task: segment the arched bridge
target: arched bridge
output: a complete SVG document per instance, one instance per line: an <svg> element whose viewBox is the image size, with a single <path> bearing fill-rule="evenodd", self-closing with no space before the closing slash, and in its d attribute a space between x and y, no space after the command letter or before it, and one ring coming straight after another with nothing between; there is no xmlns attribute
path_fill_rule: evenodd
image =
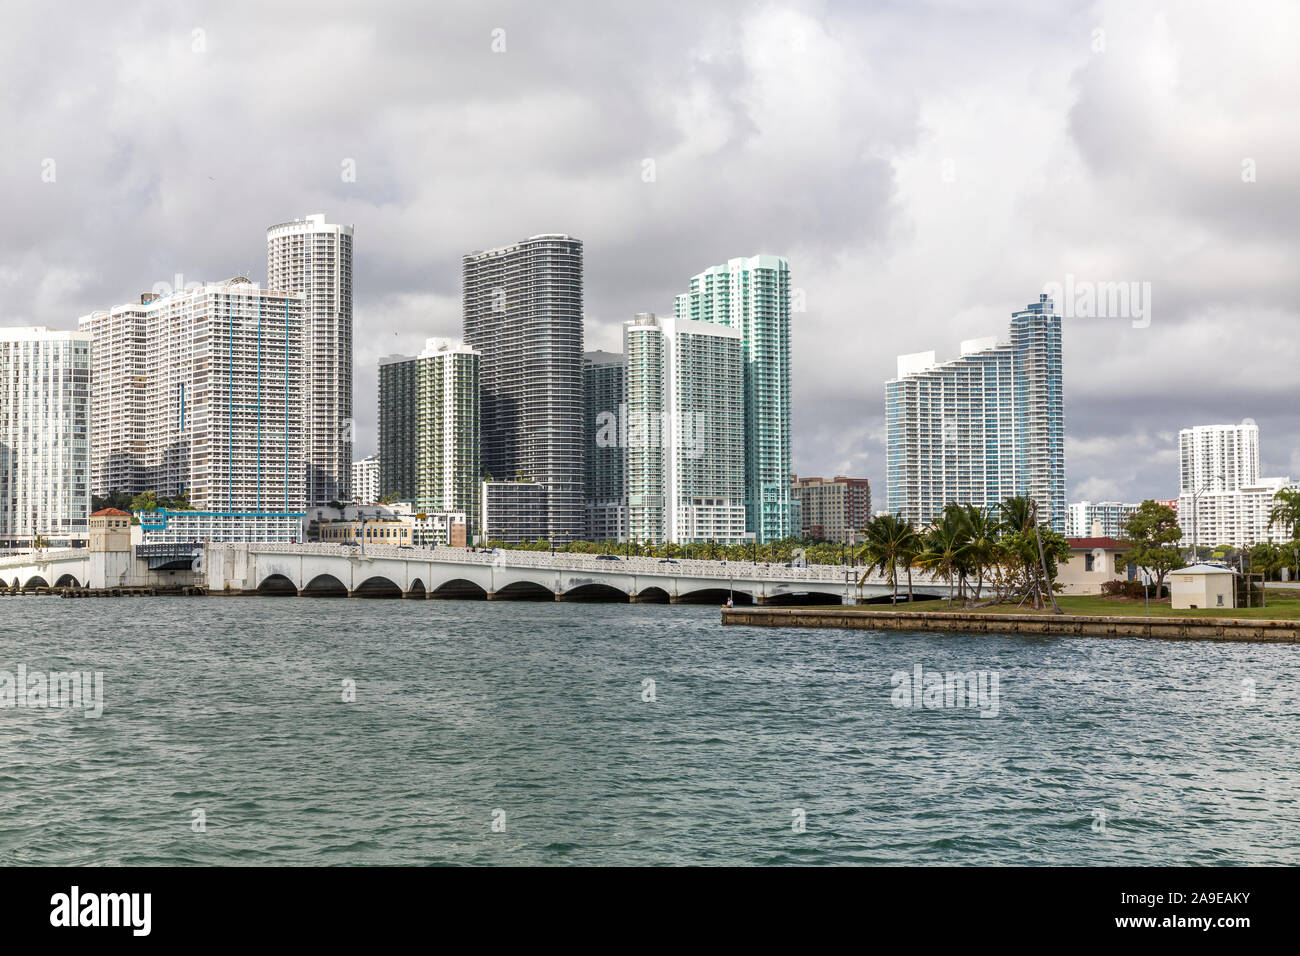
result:
<svg viewBox="0 0 1300 956"><path fill-rule="evenodd" d="M640 603L687 603L722 604L732 595L736 604L793 605L850 603L859 598L888 600L891 590L883 579L872 578L859 587L860 569L841 566L784 567L740 562L689 560L671 561L640 557L603 558L593 555L520 551L479 552L453 548L419 549L368 545L366 549L330 544L249 544L209 544L206 551L204 572L209 593L426 599L471 598L494 600L605 601ZM914 586L918 597L939 597L947 590L926 580Z"/></svg>

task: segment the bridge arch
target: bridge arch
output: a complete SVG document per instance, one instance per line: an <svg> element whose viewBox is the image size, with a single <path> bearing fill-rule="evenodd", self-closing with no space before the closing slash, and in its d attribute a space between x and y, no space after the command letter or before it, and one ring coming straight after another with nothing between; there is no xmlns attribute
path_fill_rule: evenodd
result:
<svg viewBox="0 0 1300 956"><path fill-rule="evenodd" d="M552 590L542 585L529 581L517 581L503 587L494 592L490 597L494 600L543 601L553 601L556 597Z"/></svg>
<svg viewBox="0 0 1300 956"><path fill-rule="evenodd" d="M260 595L279 596L293 596L297 594L298 590L291 579L286 575L279 573L274 573L267 576L258 587L256 592Z"/></svg>
<svg viewBox="0 0 1300 956"><path fill-rule="evenodd" d="M346 587L338 578L331 574L326 573L318 575L311 579L301 591L302 595L316 597L346 597L348 592Z"/></svg>
<svg viewBox="0 0 1300 956"><path fill-rule="evenodd" d="M432 599L457 599L484 600L488 597L486 590L476 583L463 579L453 579L440 585L426 596Z"/></svg>
<svg viewBox="0 0 1300 956"><path fill-rule="evenodd" d="M626 592L614 586L602 583L589 583L574 587L563 593L562 597L565 602L588 602L629 603L630 597Z"/></svg>
<svg viewBox="0 0 1300 956"><path fill-rule="evenodd" d="M410 597L416 599L424 599L427 595L427 590L422 580L418 576L411 581L406 594L404 596Z"/></svg>
<svg viewBox="0 0 1300 956"><path fill-rule="evenodd" d="M354 590L350 596L361 598L399 598L403 595L401 587L389 578L382 575L376 575L366 579Z"/></svg>
<svg viewBox="0 0 1300 956"><path fill-rule="evenodd" d="M722 588L706 588L680 593L674 603L685 604L724 605L729 596L733 598L733 603L737 606L754 604L753 597L749 592Z"/></svg>
<svg viewBox="0 0 1300 956"><path fill-rule="evenodd" d="M842 605L842 596L837 593L814 591L806 592L788 592L775 594L762 599L761 603L767 606L799 606Z"/></svg>
<svg viewBox="0 0 1300 956"><path fill-rule="evenodd" d="M81 586L76 577L70 573L65 573L58 578L55 583L55 587L72 587L76 588Z"/></svg>
<svg viewBox="0 0 1300 956"><path fill-rule="evenodd" d="M666 589L656 586L650 586L641 588L635 597L636 603L643 603L666 604L670 603L670 595Z"/></svg>
<svg viewBox="0 0 1300 956"><path fill-rule="evenodd" d="M38 588L45 588L49 587L47 580L43 577L39 575L33 575L23 586L23 590L28 590Z"/></svg>

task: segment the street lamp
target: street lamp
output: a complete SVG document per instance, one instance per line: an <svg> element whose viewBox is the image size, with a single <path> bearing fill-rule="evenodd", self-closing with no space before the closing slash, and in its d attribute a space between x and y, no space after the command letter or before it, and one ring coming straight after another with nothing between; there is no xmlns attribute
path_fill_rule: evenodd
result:
<svg viewBox="0 0 1300 956"><path fill-rule="evenodd" d="M1192 496L1192 502L1193 506L1192 511L1193 525L1192 548L1192 564L1196 563L1199 559L1198 548L1199 543L1198 538L1198 500L1200 495L1213 480L1225 480L1225 475L1219 474L1210 479L1207 479L1201 486Z"/></svg>

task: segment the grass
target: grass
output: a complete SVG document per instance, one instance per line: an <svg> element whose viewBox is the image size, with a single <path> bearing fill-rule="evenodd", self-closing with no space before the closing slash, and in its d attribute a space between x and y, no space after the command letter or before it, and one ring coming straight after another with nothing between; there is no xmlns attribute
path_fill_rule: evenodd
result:
<svg viewBox="0 0 1300 956"><path fill-rule="evenodd" d="M1173 609L1169 606L1169 598L1151 601L1150 612L1152 617L1190 617L1283 620L1300 620L1300 590L1268 590L1266 607L1235 608ZM1057 595L1057 603L1065 614L1097 616L1145 616L1147 612L1142 599L1110 598L1097 595ZM1028 606L1018 607L1012 603L976 609L962 607L955 602L951 610L975 613L994 613L1053 614L1050 606L1044 611L1037 611ZM900 604L899 609L938 611L949 610L947 600L934 600L910 606ZM890 610L889 605L871 605L872 610Z"/></svg>

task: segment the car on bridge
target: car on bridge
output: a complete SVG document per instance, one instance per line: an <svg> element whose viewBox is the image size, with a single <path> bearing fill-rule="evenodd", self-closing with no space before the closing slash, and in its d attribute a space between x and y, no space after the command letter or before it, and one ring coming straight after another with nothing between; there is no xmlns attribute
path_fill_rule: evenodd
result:
<svg viewBox="0 0 1300 956"><path fill-rule="evenodd" d="M599 554L595 557L599 560L607 560L618 561L622 560L619 556L608 554Z"/></svg>

